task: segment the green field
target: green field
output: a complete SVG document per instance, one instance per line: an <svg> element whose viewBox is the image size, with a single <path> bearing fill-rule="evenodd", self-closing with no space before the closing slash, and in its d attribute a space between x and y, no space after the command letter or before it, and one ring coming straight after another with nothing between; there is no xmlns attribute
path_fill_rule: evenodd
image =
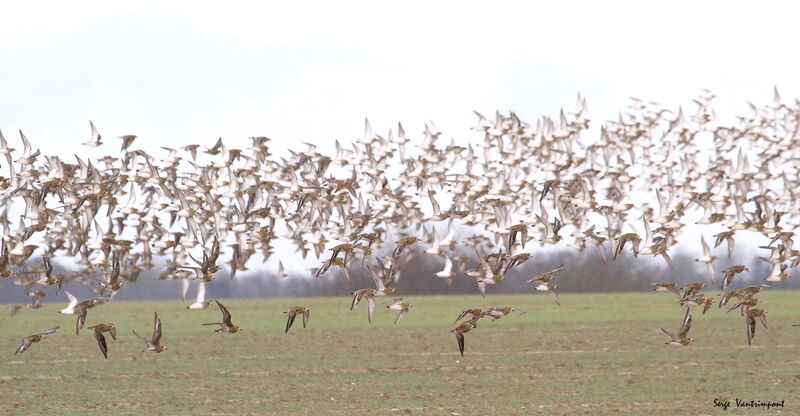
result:
<svg viewBox="0 0 800 416"><path fill-rule="evenodd" d="M365 303L349 312L349 298L310 298L228 301L224 302L244 332L220 335L201 323L218 321L220 314L216 306L203 311L187 311L181 302L116 302L91 309L86 323L113 322L118 326L119 340L109 340L109 360L104 360L90 330L74 335L74 317L56 314L63 304L47 304L39 310L23 310L12 319L5 311L0 319L0 350L5 352L0 363L0 414L163 414L229 415L238 414L371 414L518 415L689 414L800 414L800 326L800 291L760 293L761 305L768 310L769 330L759 327L753 346L746 346L744 319L735 312L725 314L715 306L704 316L694 310L693 344L685 348L666 345L660 326L676 331L684 314L670 293L594 294L561 294L562 308L557 308L546 295L406 297L413 305L406 319L393 326L394 311L386 310L379 300L372 325L367 323ZM460 358L451 324L463 308L489 306L512 306L529 313L520 316L512 314L494 323L483 319L466 337L466 355ZM144 344L131 334L132 329L147 337L152 331L152 312L158 311L163 323L163 343L170 349L162 354L141 354ZM785 401L785 407L772 409L714 408L714 399ZM312 308L309 328L303 329L299 318L286 336L284 310L299 304ZM22 337L60 324L62 329L18 356L12 355Z"/></svg>

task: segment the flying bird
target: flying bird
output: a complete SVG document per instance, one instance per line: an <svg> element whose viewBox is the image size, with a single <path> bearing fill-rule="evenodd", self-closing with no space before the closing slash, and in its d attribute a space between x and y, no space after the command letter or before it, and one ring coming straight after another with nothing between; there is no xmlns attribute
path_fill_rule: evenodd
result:
<svg viewBox="0 0 800 416"><path fill-rule="evenodd" d="M222 314L222 323L205 323L202 325L216 325L220 326L214 332L229 333L236 333L242 329L238 326L233 324L231 315L229 311L221 303L216 300L213 301L217 304Z"/></svg>
<svg viewBox="0 0 800 416"><path fill-rule="evenodd" d="M59 328L58 326L42 332L26 337L22 341L22 343L15 352L15 355L23 353L28 350L33 343L40 342L45 336L56 332Z"/></svg>
<svg viewBox="0 0 800 416"><path fill-rule="evenodd" d="M693 338L687 337L688 333L691 328L692 318L691 313L689 308L687 306L685 317L684 315L683 323L676 335L666 330L662 327L662 331L670 337L670 341L665 344L673 345L686 346L690 344L693 340Z"/></svg>
<svg viewBox="0 0 800 416"><path fill-rule="evenodd" d="M288 333L288 331L292 326L295 319L297 315L303 315L303 327L306 328L310 315L310 309L302 306L291 307L288 311L283 312L289 315L287 317L287 322L285 330L285 333Z"/></svg>
<svg viewBox="0 0 800 416"><path fill-rule="evenodd" d="M102 323L92 326L88 327L88 329L93 330L96 339L100 348L102 354L107 360L107 354L108 352L106 340L103 333L108 332L111 337L116 341L116 329L113 323Z"/></svg>
<svg viewBox="0 0 800 416"><path fill-rule="evenodd" d="M160 353L168 349L166 346L159 344L162 336L162 328L161 321L158 316L157 311L154 315L154 330L152 336L150 340L144 338L140 336L134 331L131 332L146 344L146 349L142 351L142 353L147 352Z"/></svg>

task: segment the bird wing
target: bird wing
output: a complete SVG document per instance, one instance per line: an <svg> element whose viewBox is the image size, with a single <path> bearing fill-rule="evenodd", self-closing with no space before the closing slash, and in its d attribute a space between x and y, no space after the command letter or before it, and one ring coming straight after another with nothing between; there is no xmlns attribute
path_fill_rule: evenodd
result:
<svg viewBox="0 0 800 416"><path fill-rule="evenodd" d="M361 296L362 291L357 291L353 292L353 298L351 304L350 310L354 310L352 309L360 302Z"/></svg>
<svg viewBox="0 0 800 416"><path fill-rule="evenodd" d="M303 314L303 325L304 329L306 327L310 317L310 309L306 308Z"/></svg>
<svg viewBox="0 0 800 416"><path fill-rule="evenodd" d="M546 273L544 274L553 274L562 271L564 267L564 264L562 264L557 267Z"/></svg>
<svg viewBox="0 0 800 416"><path fill-rule="evenodd" d="M206 283L202 281L198 280L197 283L196 303L201 303L201 304L205 301L206 287Z"/></svg>
<svg viewBox="0 0 800 416"><path fill-rule="evenodd" d="M94 331L95 337L97 341L101 351L105 358L107 359L107 346L105 338L100 330L96 329Z"/></svg>
<svg viewBox="0 0 800 416"><path fill-rule="evenodd" d="M763 314L759 316L759 319L761 323L765 329L769 329L767 327L767 323L766 316Z"/></svg>
<svg viewBox="0 0 800 416"><path fill-rule="evenodd" d="M673 341L677 339L675 335L666 330L662 327L661 330L673 340Z"/></svg>
<svg viewBox="0 0 800 416"><path fill-rule="evenodd" d="M98 142L101 138L101 136L98 131L95 125L94 125L92 121L90 121L91 133L91 138L93 142Z"/></svg>
<svg viewBox="0 0 800 416"><path fill-rule="evenodd" d="M398 314L395 319L393 324L397 324L400 320L404 318L407 312L407 310L406 309L402 309Z"/></svg>
<svg viewBox="0 0 800 416"><path fill-rule="evenodd" d="M428 195L431 202L434 215L440 215L441 213L440 207L438 203L434 198L432 190L428 190Z"/></svg>
<svg viewBox="0 0 800 416"><path fill-rule="evenodd" d="M712 262L709 262L705 264L707 268L707 273L709 277L712 284L715 283L715 272L714 267Z"/></svg>
<svg viewBox="0 0 800 416"><path fill-rule="evenodd" d="M77 305L78 301L76 297L70 293L65 290L64 292L68 298L69 299L69 303L68 304L67 309L71 309L75 307Z"/></svg>
<svg viewBox="0 0 800 416"><path fill-rule="evenodd" d="M385 286L381 278L373 271L371 267L367 266L367 269L376 286L378 290L384 290Z"/></svg>
<svg viewBox="0 0 800 416"><path fill-rule="evenodd" d="M142 341L149 347L153 345L151 341L144 338L139 335L134 331L132 331L134 335L140 339Z"/></svg>
<svg viewBox="0 0 800 416"><path fill-rule="evenodd" d="M182 301L185 301L186 295L188 291L190 285L190 281L188 278L185 278L181 279L181 292L182 298L181 296Z"/></svg>
<svg viewBox="0 0 800 416"><path fill-rule="evenodd" d="M453 265L452 261L449 256L445 255L445 265L443 270L441 271L444 273L451 273L452 271Z"/></svg>
<svg viewBox="0 0 800 416"><path fill-rule="evenodd" d="M375 304L374 299L371 297L367 297L368 307L368 319L370 323L374 312Z"/></svg>
<svg viewBox="0 0 800 416"><path fill-rule="evenodd" d="M32 340L28 338L24 338L26 339L23 339L22 343L15 352L15 355L23 353L32 345Z"/></svg>
<svg viewBox="0 0 800 416"><path fill-rule="evenodd" d="M477 283L479 290L483 297L485 297L485 283L482 281L477 281Z"/></svg>
<svg viewBox="0 0 800 416"><path fill-rule="evenodd" d="M706 257L710 257L710 249L704 238L705 237L701 235L701 243L703 250L703 256Z"/></svg>
<svg viewBox="0 0 800 416"><path fill-rule="evenodd" d="M82 329L85 323L85 321L87 313L87 308L83 307L83 308L78 309L77 313L76 326L76 336L79 332L81 328Z"/></svg>
<svg viewBox="0 0 800 416"><path fill-rule="evenodd" d="M288 312L288 317L285 330L285 333L288 333L288 331L291 327L292 326L294 321L297 314L296 310L292 309Z"/></svg>
<svg viewBox="0 0 800 416"><path fill-rule="evenodd" d="M46 335L54 333L61 327L58 326L53 328L52 328L42 332L36 335Z"/></svg>
<svg viewBox="0 0 800 416"><path fill-rule="evenodd" d="M468 309L466 310L464 310L457 318L454 322L454 324L466 316L467 312L468 314L470 310Z"/></svg>
<svg viewBox="0 0 800 416"><path fill-rule="evenodd" d="M215 300L215 301L219 307L223 315L223 322L229 325L233 325L231 321L232 319L231 315L227 309L219 302Z"/></svg>
<svg viewBox="0 0 800 416"><path fill-rule="evenodd" d="M462 357L463 357L464 353L464 346L465 342L464 341L464 336L462 332L456 331L455 335L457 339L459 350Z"/></svg>
<svg viewBox="0 0 800 416"><path fill-rule="evenodd" d="M691 312L689 307L687 307L686 313L681 327L678 334L679 337L685 337L688 333L691 327L692 319Z"/></svg>
<svg viewBox="0 0 800 416"><path fill-rule="evenodd" d="M162 336L162 328L161 321L158 316L156 311L154 318L154 330L152 338L152 344L156 345L160 345L160 340Z"/></svg>
<svg viewBox="0 0 800 416"><path fill-rule="evenodd" d="M558 295L555 291L555 288L549 287L548 285L548 291L549 293L556 305L560 307L560 303Z"/></svg>

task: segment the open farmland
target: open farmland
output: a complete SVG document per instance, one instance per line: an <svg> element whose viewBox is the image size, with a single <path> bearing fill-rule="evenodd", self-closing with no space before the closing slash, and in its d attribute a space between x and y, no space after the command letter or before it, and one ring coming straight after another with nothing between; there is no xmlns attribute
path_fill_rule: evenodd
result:
<svg viewBox="0 0 800 416"><path fill-rule="evenodd" d="M562 308L557 308L546 295L407 297L413 306L405 319L393 326L394 311L386 310L379 299L373 324L367 324L365 304L350 312L347 297L223 301L244 331L236 334L217 334L201 323L218 321L220 313L214 306L202 311L187 311L180 302L114 302L91 309L86 325L111 321L118 326L118 341L109 340L109 359L104 361L90 330L74 336L74 317L55 313L64 305L49 303L37 310L23 310L15 317L0 317L0 349L7 352L0 365L0 413L5 414L314 414L665 414L679 410L686 414L798 414L800 410L800 329L790 325L800 323L800 292L770 291L760 296L769 309L769 330L759 327L753 346L747 347L743 319L736 311L726 314L715 306L704 316L694 308L693 343L686 348L663 345L667 338L658 327L676 330L684 313L670 293L602 294L562 294ZM463 308L510 305L528 313L524 315L511 314L495 322L483 320L467 335L465 357L459 355L451 324ZM170 349L162 354L141 354L144 344L131 334L132 329L145 336L151 334L153 311L158 311L163 323L163 342ZM785 408L761 409L714 408L714 399L785 401ZM312 309L307 330L297 321L287 336L283 333L286 316L280 312L298 304ZM12 355L22 337L58 324L61 329L19 356Z"/></svg>

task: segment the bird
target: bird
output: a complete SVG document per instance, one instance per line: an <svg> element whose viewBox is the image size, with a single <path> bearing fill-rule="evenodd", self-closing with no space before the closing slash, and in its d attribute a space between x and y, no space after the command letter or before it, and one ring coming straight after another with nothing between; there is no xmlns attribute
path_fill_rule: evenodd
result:
<svg viewBox="0 0 800 416"><path fill-rule="evenodd" d="M721 290L725 290L732 280L735 275L742 272L747 271L749 272L749 267L742 265L735 265L723 270L724 277L723 277L721 285Z"/></svg>
<svg viewBox="0 0 800 416"><path fill-rule="evenodd" d="M457 323L460 320L468 316L472 318L471 319L475 318L475 319L479 318L483 316L484 310L480 308L471 308L463 311L459 315L456 319L453 324Z"/></svg>
<svg viewBox="0 0 800 416"><path fill-rule="evenodd" d="M113 264L111 273L108 275L107 279L100 281L99 283L102 287L101 291L98 293L102 296L105 290L111 291L111 293L108 297L109 301L113 298L123 285L123 282L119 280L120 272L120 262L115 253L112 263Z"/></svg>
<svg viewBox="0 0 800 416"><path fill-rule="evenodd" d="M556 305L560 307L560 301L557 293L555 290L557 287L557 285L552 283L548 283L544 284L541 284L533 288L537 291L545 291L549 294Z"/></svg>
<svg viewBox="0 0 800 416"><path fill-rule="evenodd" d="M84 325L89 310L95 306L103 304L108 302L109 298L107 297L105 298L94 298L83 301L77 304L74 308L74 312L77 316L76 323L76 336Z"/></svg>
<svg viewBox="0 0 800 416"><path fill-rule="evenodd" d="M718 296L722 296L718 304L718 307L721 308L727 304L732 297L741 297L741 291L739 290L730 290L718 295Z"/></svg>
<svg viewBox="0 0 800 416"><path fill-rule="evenodd" d="M65 314L75 314L75 307L78 303L78 301L76 297L69 292L65 291L64 292L67 297L68 297L69 301L68 306L63 309L59 311L58 312L58 313Z"/></svg>
<svg viewBox="0 0 800 416"><path fill-rule="evenodd" d="M452 278L457 274L453 270L453 265L452 261L449 256L445 256L445 264L443 270L439 271L434 274L437 277L445 280L449 287L452 282Z"/></svg>
<svg viewBox="0 0 800 416"><path fill-rule="evenodd" d="M108 352L106 340L103 334L104 332L108 332L111 337L116 341L116 329L113 323L102 323L87 327L88 329L93 330L94 334L104 358L107 359Z"/></svg>
<svg viewBox="0 0 800 416"><path fill-rule="evenodd" d="M670 337L670 341L665 344L673 345L686 346L690 344L694 339L686 336L691 328L692 318L691 313L688 307L686 309L686 313L684 317L682 325L676 335L672 333L667 331L662 327L662 331Z"/></svg>
<svg viewBox="0 0 800 416"><path fill-rule="evenodd" d="M476 327L477 318L473 318L469 320L462 323L458 326L449 332L454 333L457 340L459 351L462 357L464 356L464 347L465 343L464 339L464 334Z"/></svg>
<svg viewBox="0 0 800 416"><path fill-rule="evenodd" d="M707 273L710 280L712 284L715 283L715 273L713 263L717 257L711 255L710 249L703 236L701 234L701 243L703 250L703 256L695 259L696 262L701 262L705 264L707 269Z"/></svg>
<svg viewBox="0 0 800 416"><path fill-rule="evenodd" d="M652 284L654 292L655 291L668 291L676 295L679 299L683 297L681 296L680 292L676 289L676 283L672 282L674 283L654 283Z"/></svg>
<svg viewBox="0 0 800 416"><path fill-rule="evenodd" d="M392 302L386 306L389 309L398 310L399 312L394 321L394 324L397 324L400 320L404 318L408 311L411 305L407 302L403 302L403 298L394 298Z"/></svg>
<svg viewBox="0 0 800 416"><path fill-rule="evenodd" d="M221 303L216 300L213 301L217 304L222 314L222 323L205 323L202 325L216 325L220 326L214 332L227 333L236 333L242 329L238 326L233 324L231 315L227 309Z"/></svg>
<svg viewBox="0 0 800 416"><path fill-rule="evenodd" d="M137 137L136 135L122 135L124 136L119 136L119 137L122 141L120 152L125 152L130 146Z"/></svg>
<svg viewBox="0 0 800 416"><path fill-rule="evenodd" d="M746 332L748 345L752 345L752 341L755 336L756 328L756 318L758 318L762 325L766 330L767 326L766 317L766 312L762 309L753 308L748 310L745 318L746 320Z"/></svg>
<svg viewBox="0 0 800 416"><path fill-rule="evenodd" d="M534 276L526 282L533 284L537 286L541 285L546 284L555 278L555 274L563 270L565 264L562 264L547 272L540 274Z"/></svg>
<svg viewBox="0 0 800 416"><path fill-rule="evenodd" d="M688 284L682 288L683 294L680 298L685 299L691 297L697 294L701 289L705 287L705 284L701 282L694 283Z"/></svg>
<svg viewBox="0 0 800 416"><path fill-rule="evenodd" d="M101 140L101 136L98 131L93 122L90 120L91 135L90 140L82 144L92 147L97 147L101 145L102 144Z"/></svg>
<svg viewBox="0 0 800 416"><path fill-rule="evenodd" d="M368 266L367 267L368 271L373 280L376 285L376 289L372 289L370 288L357 290L351 293L353 297L351 304L350 310L353 310L360 302L362 298L367 300L368 310L367 308L368 316L368 320L370 323L373 315L375 306L374 299L375 296L386 296L394 292L395 289L385 284L383 279L379 276ZM390 277L392 283L395 279Z"/></svg>
<svg viewBox="0 0 800 416"><path fill-rule="evenodd" d="M142 351L142 353L147 352L160 353L166 350L168 348L160 343L162 335L162 328L161 321L158 316L157 312L155 312L154 317L154 330L152 336L150 340L144 338L140 336L134 331L132 331L135 336L145 343L146 349Z"/></svg>
<svg viewBox="0 0 800 416"><path fill-rule="evenodd" d="M55 333L59 329L59 325L55 327L47 330L24 338L22 341L22 343L15 352L15 355L23 353L28 350L33 343L39 342L47 335Z"/></svg>
<svg viewBox="0 0 800 416"><path fill-rule="evenodd" d="M295 306L284 312L284 313L288 314L288 317L285 330L285 333L288 333L288 331L291 327L297 315L303 315L303 327L306 328L310 315L310 309L306 307L300 306Z"/></svg>
<svg viewBox="0 0 800 416"><path fill-rule="evenodd" d="M481 317L484 317L492 321L498 320L512 312L521 315L526 314L526 312L517 310L511 307L488 307L482 312Z"/></svg>
<svg viewBox="0 0 800 416"><path fill-rule="evenodd" d="M284 267L281 261L279 259L278 271L275 277L282 278L288 277L288 275L285 271Z"/></svg>
<svg viewBox="0 0 800 416"><path fill-rule="evenodd" d="M476 282L480 292L484 298L485 296L485 288L487 284L496 284L504 279L503 274L498 274L490 267L485 259L476 251L480 266L475 277Z"/></svg>

